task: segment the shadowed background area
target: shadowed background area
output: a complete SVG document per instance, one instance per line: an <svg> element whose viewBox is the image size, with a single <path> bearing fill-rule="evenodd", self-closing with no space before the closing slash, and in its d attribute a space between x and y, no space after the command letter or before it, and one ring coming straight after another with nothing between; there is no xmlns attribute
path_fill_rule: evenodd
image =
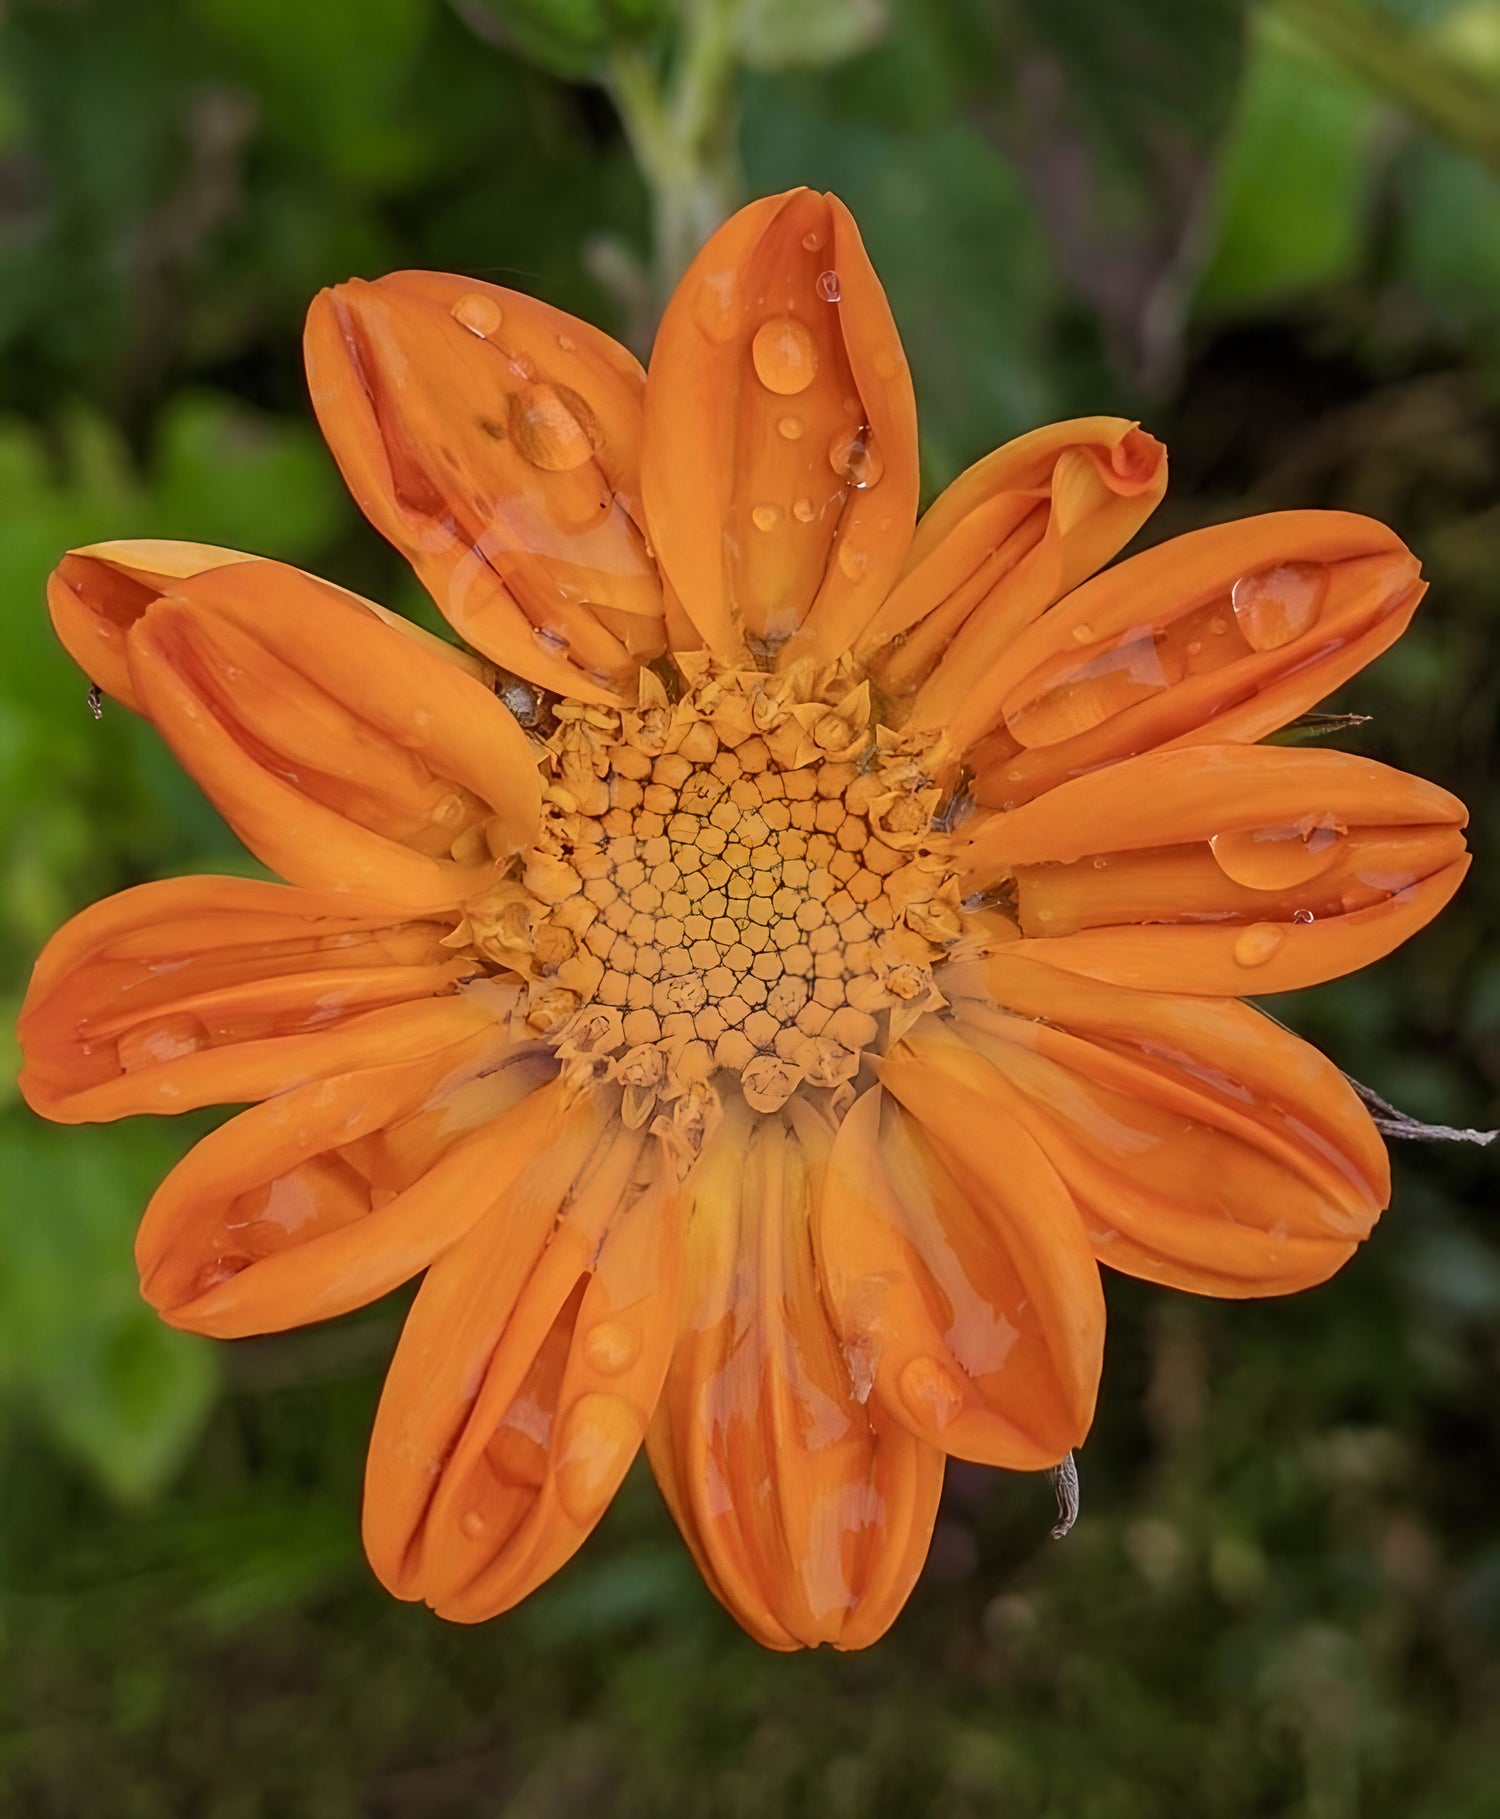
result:
<svg viewBox="0 0 1500 1819"><path fill-rule="evenodd" d="M1142 541L1258 509L1337 505L1383 517L1418 551L1432 588L1410 633L1331 705L1371 716L1340 743L1443 782L1474 806L1475 872L1442 921L1378 969L1271 1007L1405 1112L1454 1126L1493 1125L1500 1045L1494 766L1500 608L1500 0L127 0L11 0L0 12L0 965L7 1033L35 951L62 918L108 890L181 872L257 870L145 725L112 705L97 725L43 611L44 575L68 546L117 536L195 538L296 561L438 626L402 565L357 516L314 432L299 370L301 312L321 284L410 265L469 273L538 294L646 349L665 287L699 239L740 197L801 182L838 191L858 215L910 352L922 421L925 497L992 446L1042 421L1096 411L1139 417L1172 448L1172 491ZM166 1331L137 1300L130 1237L150 1189L208 1120L54 1130L19 1106L8 1064L0 1090L0 1811L40 1819L456 1819L569 1814L1072 1819L1482 1819L1500 1800L1499 1266L1493 1150L1401 1146L1393 1213L1331 1287L1281 1303L1209 1304L1109 1276L1110 1344L1076 1532L1054 1546L1046 1481L953 1467L927 1572L892 1635L868 1655L771 1657L741 1635L703 1589L642 1465L585 1552L514 1615L468 1631L387 1599L360 1558L357 1515L364 1444L401 1306L283 1337L216 1348Z"/></svg>

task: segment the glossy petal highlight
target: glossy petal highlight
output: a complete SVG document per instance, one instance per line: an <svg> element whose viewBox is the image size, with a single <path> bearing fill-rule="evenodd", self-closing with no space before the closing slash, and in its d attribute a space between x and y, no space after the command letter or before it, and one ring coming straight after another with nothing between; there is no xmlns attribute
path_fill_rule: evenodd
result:
<svg viewBox="0 0 1500 1819"><path fill-rule="evenodd" d="M1060 974L1013 947L986 960L956 965L946 976L962 1038L993 1066L989 1087L1041 1144L1080 1208L1098 1258L1122 1271L1193 1292L1238 1297L1290 1292L1323 1281L1341 1267L1368 1234L1389 1198L1389 1170L1383 1144L1364 1106L1339 1070L1303 1041L1243 1003L1114 989Z"/></svg>
<svg viewBox="0 0 1500 1819"><path fill-rule="evenodd" d="M640 1446L666 1370L678 1292L679 1227L670 1203L675 1187L657 1159L642 1162L643 1136L605 1121L587 1098L576 1101L548 1147L530 1147L524 1164L462 1243L431 1269L408 1318L377 1414L366 1483L365 1539L373 1567L396 1596L424 1600L457 1621L479 1621L515 1604L570 1557L599 1520Z"/></svg>
<svg viewBox="0 0 1500 1819"><path fill-rule="evenodd" d="M1136 988L1238 995L1289 990L1340 975L1388 952L1438 912L1466 870L1463 804L1436 786L1359 757L1337 752L1225 745L1154 752L1062 784L1034 803L978 821L969 850L969 882L1013 891L1020 928L1048 963Z"/></svg>
<svg viewBox="0 0 1500 1819"><path fill-rule="evenodd" d="M827 660L846 649L874 614L907 553L917 502L916 425L910 377L888 306L848 211L834 197L796 190L751 204L722 227L699 253L670 301L658 334L647 387L643 488L654 548L699 640L723 659L779 647L801 629L793 650Z"/></svg>
<svg viewBox="0 0 1500 1819"><path fill-rule="evenodd" d="M451 1028L443 1002L480 969L443 945L448 923L405 919L372 905L362 913L340 892L315 893L244 879L185 878L142 885L94 905L63 926L39 957L19 1022L24 1061L19 1083L28 1103L43 1116L70 1123L257 1100L391 1052L420 1055L433 1034Z"/></svg>
<svg viewBox="0 0 1500 1819"><path fill-rule="evenodd" d="M252 560L196 574L152 602L125 635L127 663L135 695L175 753L252 851L294 884L352 892L418 911L454 905L491 878L494 859L515 851L534 835L541 798L535 760L520 727L483 684L371 614L349 594L279 564Z"/></svg>
<svg viewBox="0 0 1500 1819"><path fill-rule="evenodd" d="M1019 636L975 682L959 716L980 802L996 806L1021 806L1058 783L1155 748L1259 740L1315 705L1397 639L1425 592L1416 560L1392 531L1372 520L1341 512L1298 511L1269 514L1189 533L1142 553L1087 582Z"/></svg>
<svg viewBox="0 0 1500 1819"><path fill-rule="evenodd" d="M1102 1359L1104 1308L1097 1270L1081 1220L1061 1180L1035 1141L986 1088L988 1066L926 1020L881 1063L883 1087L867 1092L844 1119L836 1140L813 1234L831 1309L857 1381L868 1383L886 1411L916 1435L955 1456L1016 1470L1043 1470L1081 1443L1090 1425Z"/></svg>
<svg viewBox="0 0 1500 1819"><path fill-rule="evenodd" d="M652 1469L708 1583L741 1624L767 1646L782 1649L829 1643L846 1650L865 1646L882 1635L901 1609L925 1557L941 1487L943 1454L861 1400L824 1306L808 1228L833 1138L832 1128L813 1114L758 1120L743 1104L734 1107L696 1169L688 1188L688 1299L663 1398L649 1435Z"/></svg>
<svg viewBox="0 0 1500 1819"><path fill-rule="evenodd" d="M663 649L661 588L641 530L639 492L642 374L632 355L594 328L519 292L448 274L403 271L370 283L354 280L319 294L308 315L305 342L309 387L324 434L358 503L373 523L408 559L453 627L495 662L549 689L581 700L634 702L637 669Z"/></svg>
<svg viewBox="0 0 1500 1819"><path fill-rule="evenodd" d="M143 1294L170 1324L221 1338L273 1331L331 1317L373 1300L413 1276L466 1231L483 1209L485 1195L504 1190L515 1156L556 1137L557 1089L538 1091L554 1074L545 1053L515 1042L493 1023L477 1025L471 1007L456 1003L447 1009L448 1040L427 1052L298 1087L241 1114L202 1140L166 1179L146 1210L135 1247Z"/></svg>

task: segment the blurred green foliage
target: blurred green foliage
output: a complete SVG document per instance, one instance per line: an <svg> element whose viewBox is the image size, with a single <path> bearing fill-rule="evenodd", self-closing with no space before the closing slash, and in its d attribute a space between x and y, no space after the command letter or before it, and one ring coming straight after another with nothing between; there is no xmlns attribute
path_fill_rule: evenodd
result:
<svg viewBox="0 0 1500 1819"><path fill-rule="evenodd" d="M1140 415L1173 446L1174 490L1147 536L1266 506L1335 504L1384 516L1422 553L1433 590L1410 635L1334 705L1374 716L1341 742L1447 782L1476 806L1476 873L1442 924L1375 971L1275 1008L1414 1115L1461 1125L1494 1123L1500 1040L1494 771L1500 583L1500 191L1484 107L1500 100L1500 0L803 0L10 0L0 20L0 986L12 1005L46 933L90 898L150 876L252 865L142 724L111 707L97 726L43 615L44 576L64 548L114 535L194 537L289 558L415 612L414 587L348 505L310 427L296 357L301 310L320 284L409 264L471 271L534 291L647 346L662 255L661 169L638 169L642 100L707 109L707 127L669 140L710 193L833 186L856 209L913 356L929 493L993 444L1048 417L1098 410ZM1500 1294L1492 1164L1473 1151L1403 1154L1387 1225L1329 1290L1287 1303L1221 1307L1109 1280L1112 1339L1078 1531L1054 1551L1044 1484L955 1468L928 1572L895 1634L865 1657L765 1657L707 1599L642 1473L581 1558L512 1618L467 1632L386 1600L358 1558L362 1444L400 1313L390 1305L310 1333L213 1348L161 1329L135 1299L130 1231L151 1186L204 1123L49 1130L17 1105L7 1072L0 1112L0 1436L4 1458L0 1809L20 1815L299 1819L576 1813L1193 1819L1485 1819L1500 1802L1500 1531L1495 1520Z"/></svg>

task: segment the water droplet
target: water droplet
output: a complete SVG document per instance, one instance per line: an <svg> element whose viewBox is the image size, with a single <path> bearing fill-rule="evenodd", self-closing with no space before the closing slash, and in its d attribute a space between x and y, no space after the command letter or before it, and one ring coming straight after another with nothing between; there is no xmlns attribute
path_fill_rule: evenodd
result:
<svg viewBox="0 0 1500 1819"><path fill-rule="evenodd" d="M559 1502L568 1518L580 1526L590 1526L600 1514L640 1444L645 1425L635 1408L621 1397L601 1392L584 1394L566 1414L558 1445L554 1479Z"/></svg>
<svg viewBox="0 0 1500 1819"><path fill-rule="evenodd" d="M1316 916L1312 910L1300 909L1294 912L1293 921L1300 924L1309 924L1314 922Z"/></svg>
<svg viewBox="0 0 1500 1819"><path fill-rule="evenodd" d="M1314 827L1305 832L1296 825L1222 833L1212 837L1209 844L1215 860L1228 878L1250 889L1280 891L1305 883L1327 871L1340 855L1340 836L1331 826Z"/></svg>
<svg viewBox="0 0 1500 1819"><path fill-rule="evenodd" d="M835 271L827 270L820 274L816 283L817 294L826 302L837 303L841 298L841 289L838 275Z"/></svg>
<svg viewBox="0 0 1500 1819"><path fill-rule="evenodd" d="M789 415L780 419L777 426L779 434L787 440L797 440L803 435L805 426L802 420L798 417Z"/></svg>
<svg viewBox="0 0 1500 1819"><path fill-rule="evenodd" d="M947 1427L964 1406L964 1392L950 1371L930 1357L918 1357L909 1361L902 1371L899 1380L899 1391L902 1399L921 1426L941 1430Z"/></svg>
<svg viewBox="0 0 1500 1819"><path fill-rule="evenodd" d="M807 251L818 251L824 243L823 235L817 231L810 231L802 238L802 244Z"/></svg>
<svg viewBox="0 0 1500 1819"><path fill-rule="evenodd" d="M1280 648L1306 633L1315 623L1327 592L1328 572L1325 564L1290 562L1242 576L1234 584L1231 595L1232 608L1241 633L1255 651L1267 651Z"/></svg>
<svg viewBox="0 0 1500 1819"><path fill-rule="evenodd" d="M811 383L817 371L819 361L817 345L811 332L804 324L791 317L776 317L762 324L752 342L752 359L757 376L767 389L779 395L793 395L804 391Z"/></svg>
<svg viewBox="0 0 1500 1819"><path fill-rule="evenodd" d="M864 489L875 486L883 475L884 465L871 429L866 425L835 433L829 447L829 462L835 473L845 482L856 489Z"/></svg>
<svg viewBox="0 0 1500 1819"><path fill-rule="evenodd" d="M462 798L456 794L448 794L441 798L432 809L432 819L445 827L456 825L464 819L465 812Z"/></svg>
<svg viewBox="0 0 1500 1819"><path fill-rule="evenodd" d="M1081 644L1088 644L1093 638L1093 628L1086 623L1081 623L1073 628L1071 635L1074 640Z"/></svg>
<svg viewBox="0 0 1500 1819"><path fill-rule="evenodd" d="M864 574L868 564L868 557L866 552L845 541L840 544L838 552L838 561L840 569L849 580L856 581Z"/></svg>
<svg viewBox="0 0 1500 1819"><path fill-rule="evenodd" d="M812 500L806 496L797 498L792 507L793 514L800 522L807 523L812 521L816 515L816 509Z"/></svg>
<svg viewBox="0 0 1500 1819"><path fill-rule="evenodd" d="M468 293L458 298L451 308L451 315L458 323L480 338L484 338L498 330L502 320L502 308L492 297L479 293Z"/></svg>
<svg viewBox="0 0 1500 1819"><path fill-rule="evenodd" d="M512 395L509 402L509 427L516 446L531 465L548 472L571 471L589 460L604 444L603 429L588 402L571 387L542 383L530 384Z"/></svg>
<svg viewBox="0 0 1500 1819"><path fill-rule="evenodd" d="M873 366L876 376L882 380L888 382L898 378L905 365L904 359L899 349L882 349L873 359Z"/></svg>
<svg viewBox="0 0 1500 1819"><path fill-rule="evenodd" d="M1265 964L1280 948L1285 940L1285 930L1277 924L1261 923L1249 926L1238 937L1233 948L1233 958L1241 967L1252 968Z"/></svg>
<svg viewBox="0 0 1500 1819"><path fill-rule="evenodd" d="M557 338L557 344L562 351L574 351L576 344L572 337L565 334L559 334Z"/></svg>
<svg viewBox="0 0 1500 1819"><path fill-rule="evenodd" d="M1193 657L1201 653L1203 647L1201 640L1193 640L1188 643L1186 647L1187 653Z"/></svg>
<svg viewBox="0 0 1500 1819"><path fill-rule="evenodd" d="M472 1509L465 1513L461 1519L460 1526L463 1534L471 1539L477 1539L483 1532L486 1526L485 1518L480 1510Z"/></svg>
<svg viewBox="0 0 1500 1819"><path fill-rule="evenodd" d="M1085 656L1048 666L1020 685L1003 703L1007 727L1014 738L1027 747L1050 746L1090 731L1130 707L1159 693L1168 683L1150 627L1136 628Z"/></svg>
<svg viewBox="0 0 1500 1819"><path fill-rule="evenodd" d="M767 503L755 506L751 514L753 524L761 531L770 531L780 523L782 516L781 509L776 505Z"/></svg>
<svg viewBox="0 0 1500 1819"><path fill-rule="evenodd" d="M638 1329L622 1322L603 1320L590 1330L584 1341L584 1356L590 1368L603 1375L619 1375L630 1367L639 1355L641 1347L641 1337Z"/></svg>
<svg viewBox="0 0 1500 1819"><path fill-rule="evenodd" d="M1107 859L1103 856L1095 856L1092 861L1093 868L1103 870L1107 865Z"/></svg>
<svg viewBox="0 0 1500 1819"><path fill-rule="evenodd" d="M1210 623L1210 631L1215 636L1222 636L1228 631L1228 621L1222 617L1215 617Z"/></svg>

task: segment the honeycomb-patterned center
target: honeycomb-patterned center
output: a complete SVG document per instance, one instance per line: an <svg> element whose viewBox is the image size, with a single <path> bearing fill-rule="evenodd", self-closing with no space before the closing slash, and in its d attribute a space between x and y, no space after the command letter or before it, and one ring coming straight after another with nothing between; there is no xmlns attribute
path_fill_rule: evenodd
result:
<svg viewBox="0 0 1500 1819"><path fill-rule="evenodd" d="M941 1005L931 972L963 930L963 918L933 811L940 794L916 758L872 725L868 689L840 673L811 688L808 679L706 671L675 706L662 699L634 714L571 706L552 740L543 835L516 882L469 909L474 947L529 973L528 1020L582 1076L622 1088L622 1116L636 1126L658 1110L691 1150L718 1093L734 1088L755 1111L776 1111L801 1086L848 1098L864 1052L880 1038L883 1013Z"/></svg>

